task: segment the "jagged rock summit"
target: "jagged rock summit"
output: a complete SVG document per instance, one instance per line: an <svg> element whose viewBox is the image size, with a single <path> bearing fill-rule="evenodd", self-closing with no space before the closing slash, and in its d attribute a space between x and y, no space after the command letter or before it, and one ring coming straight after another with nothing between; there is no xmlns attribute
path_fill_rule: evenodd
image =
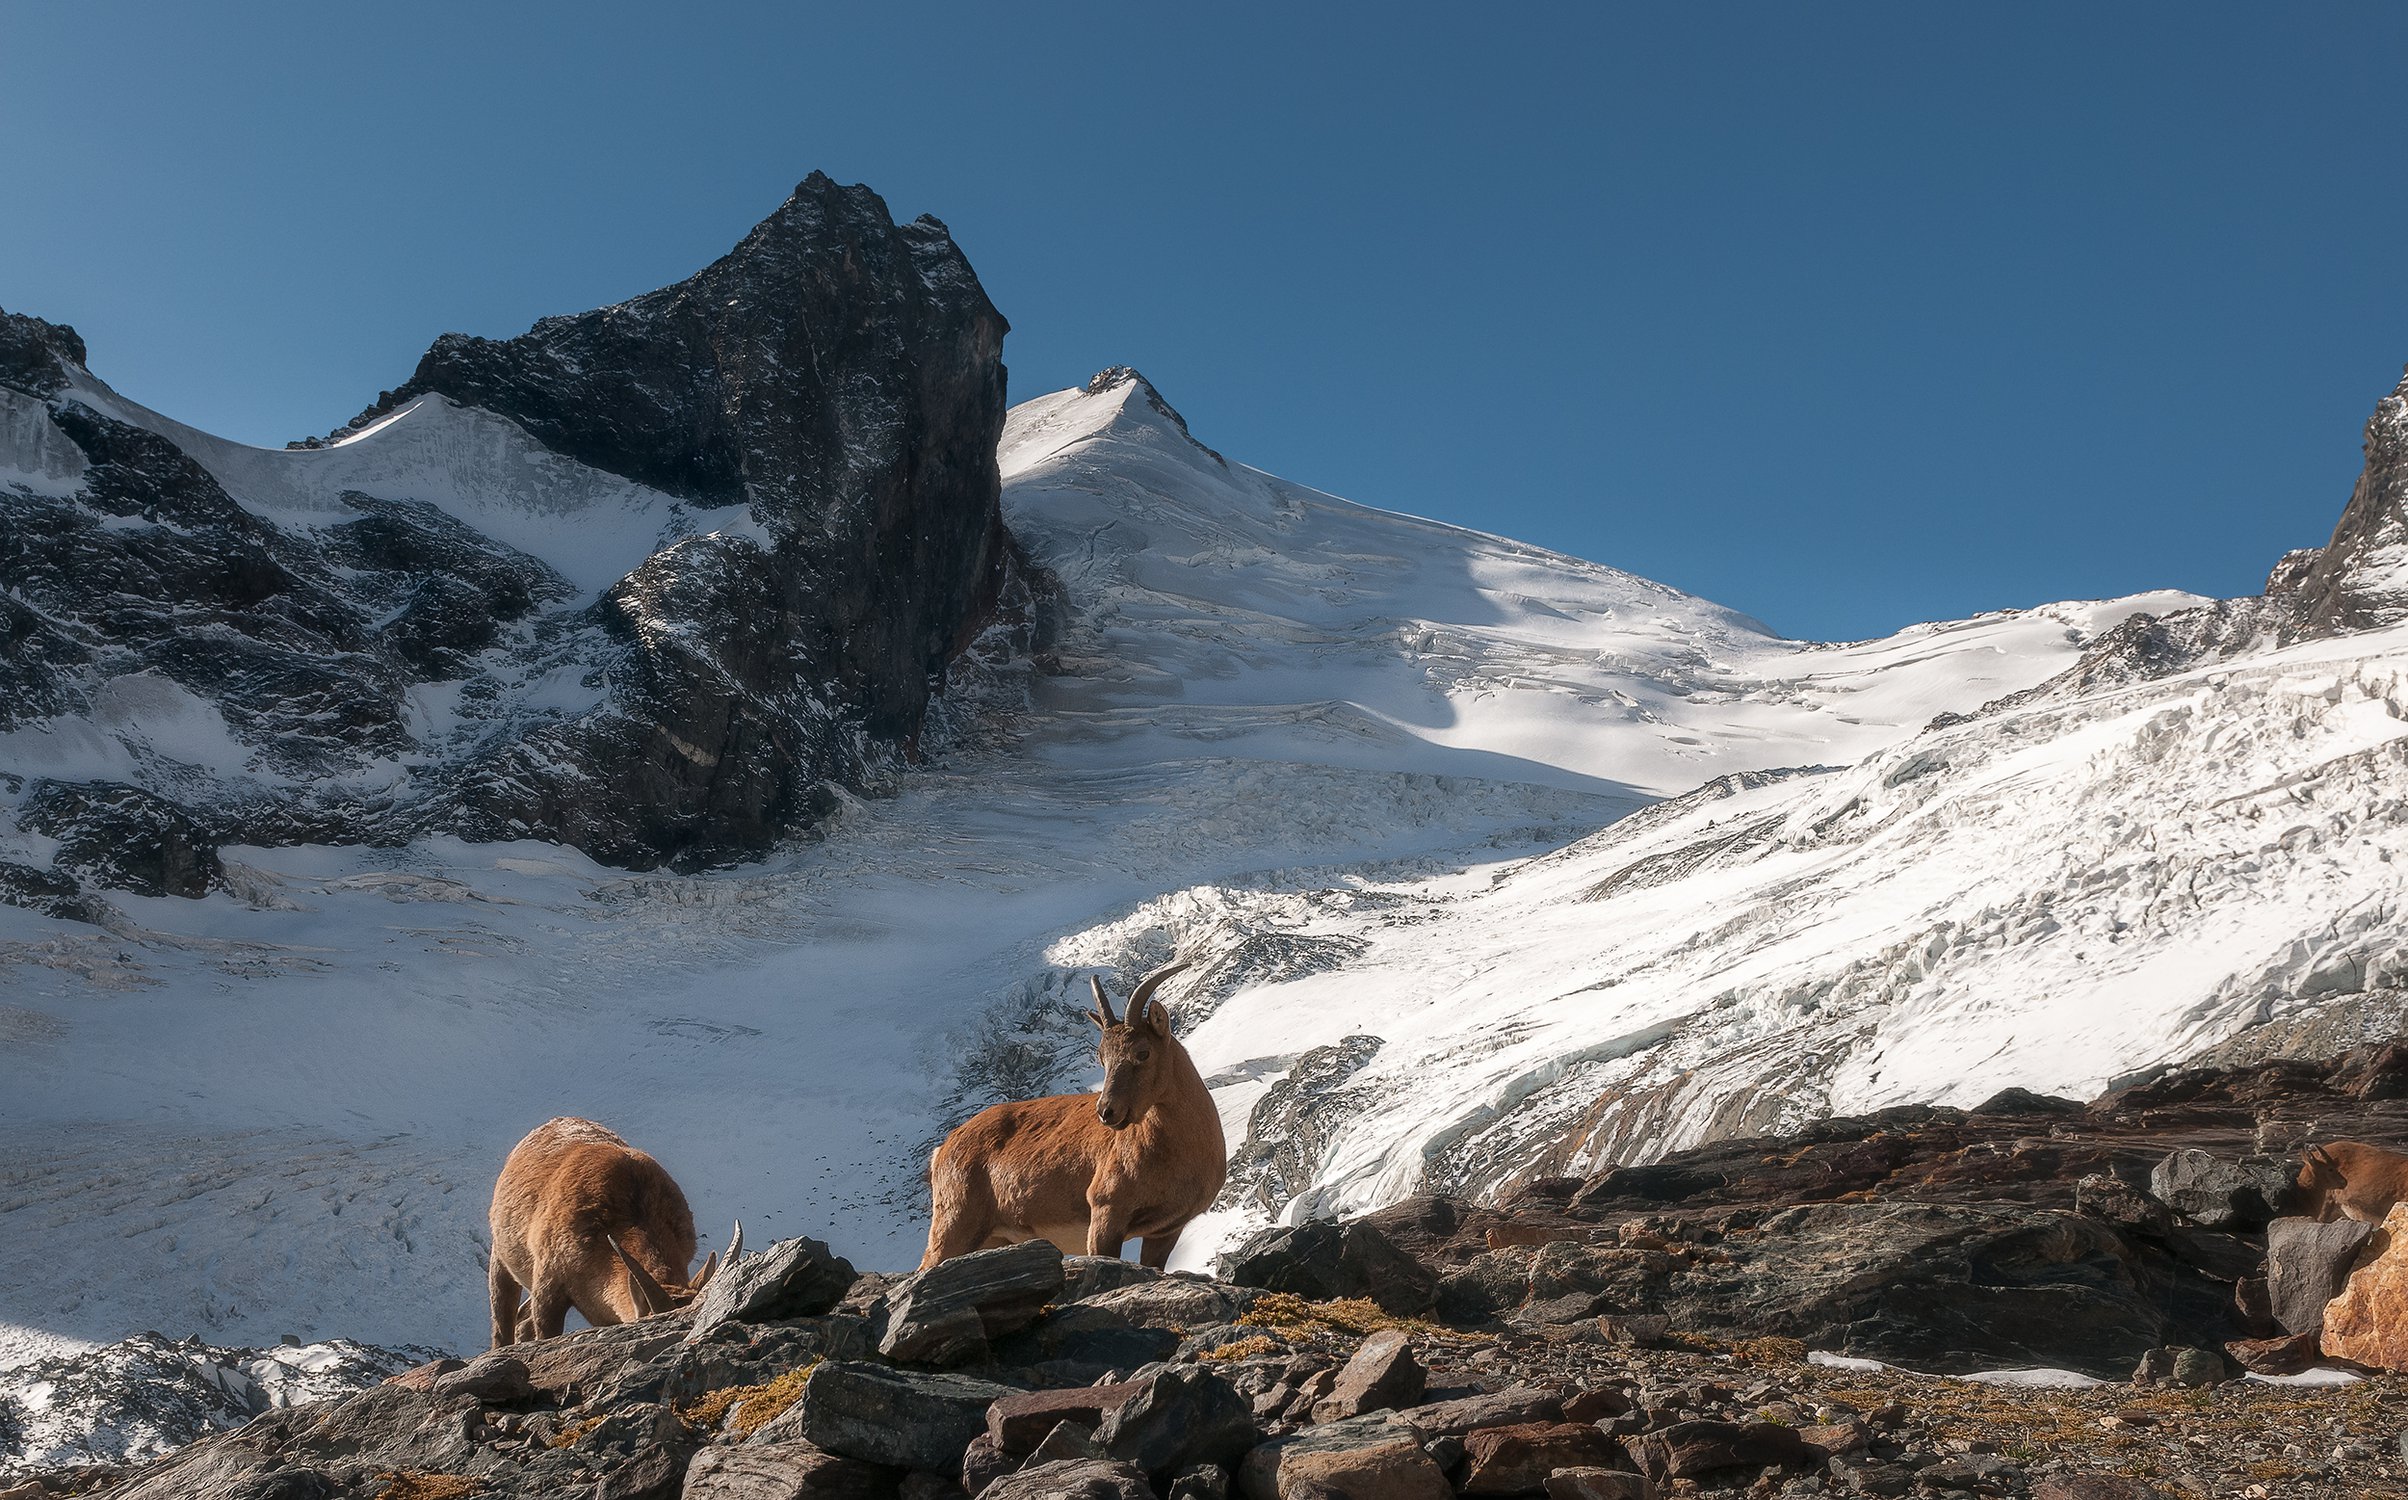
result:
<svg viewBox="0 0 2408 1500"><path fill-rule="evenodd" d="M226 878L214 851L222 843L398 843L430 833L565 843L612 864L691 867L762 853L913 752L946 673L980 633L1029 601L998 507L1006 326L941 222L895 224L877 194L815 174L726 256L684 282L607 309L545 320L514 340L443 335L408 380L339 433L276 453L217 440L124 399L93 375L71 328L0 313L0 732L19 728L0 763L8 898L65 916L90 913L84 886L193 895Z"/></svg>
<svg viewBox="0 0 2408 1500"><path fill-rule="evenodd" d="M2378 405L2364 431L2365 464L2331 540L2324 548L2291 554L2269 582L2268 594L2285 593L2296 601L2312 630L2323 633L2374 628L2408 619L2408 372Z"/></svg>

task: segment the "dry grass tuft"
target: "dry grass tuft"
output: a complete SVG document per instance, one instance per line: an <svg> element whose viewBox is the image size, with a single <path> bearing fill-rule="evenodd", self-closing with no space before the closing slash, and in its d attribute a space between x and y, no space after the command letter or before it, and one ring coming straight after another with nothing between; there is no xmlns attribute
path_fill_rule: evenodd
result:
<svg viewBox="0 0 2408 1500"><path fill-rule="evenodd" d="M566 1425L546 1441L549 1447L557 1449L571 1446L587 1432L599 1425L601 1417L590 1417Z"/></svg>
<svg viewBox="0 0 2408 1500"><path fill-rule="evenodd" d="M1425 1320L1389 1314L1368 1299L1358 1298L1316 1302L1289 1293L1267 1293L1235 1321L1240 1325L1302 1333L1329 1331L1361 1336L1385 1329L1398 1329L1418 1336L1462 1340L1470 1337Z"/></svg>
<svg viewBox="0 0 2408 1500"><path fill-rule="evenodd" d="M1234 1362L1276 1352L1281 1346L1275 1339L1262 1335L1252 1335L1198 1354L1199 1360L1206 1362Z"/></svg>
<svg viewBox="0 0 2408 1500"><path fill-rule="evenodd" d="M690 1405L678 1409L678 1415L690 1425L709 1431L717 1431L724 1423L747 1437L789 1408L802 1394L816 1360L761 1384L727 1387L707 1392ZM735 1413L731 1423L727 1419L731 1409Z"/></svg>
<svg viewBox="0 0 2408 1500"><path fill-rule="evenodd" d="M1805 1365L1809 1348L1804 1342L1796 1339L1776 1336L1763 1336L1738 1340L1730 1344L1727 1351L1734 1362L1742 1365L1760 1367L1787 1367Z"/></svg>
<svg viewBox="0 0 2408 1500"><path fill-rule="evenodd" d="M482 1493L485 1488L483 1480L472 1477L407 1470L381 1472L377 1478L388 1486L379 1493L378 1500L458 1500Z"/></svg>

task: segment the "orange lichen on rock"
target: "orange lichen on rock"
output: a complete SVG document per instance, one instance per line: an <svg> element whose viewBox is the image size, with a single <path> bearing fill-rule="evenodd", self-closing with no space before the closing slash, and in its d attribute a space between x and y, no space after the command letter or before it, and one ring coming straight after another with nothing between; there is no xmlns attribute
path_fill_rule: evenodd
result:
<svg viewBox="0 0 2408 1500"><path fill-rule="evenodd" d="M2326 1308L2320 1348L2326 1356L2393 1371L2408 1371L2408 1202L2392 1207L2377 1232L2367 1240L2344 1287Z"/></svg>

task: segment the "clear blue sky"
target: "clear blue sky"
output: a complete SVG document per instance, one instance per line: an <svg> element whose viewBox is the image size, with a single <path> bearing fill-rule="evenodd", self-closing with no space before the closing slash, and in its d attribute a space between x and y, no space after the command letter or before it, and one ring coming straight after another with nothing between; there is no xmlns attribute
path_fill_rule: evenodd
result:
<svg viewBox="0 0 2408 1500"><path fill-rule="evenodd" d="M2281 550L2326 539L2356 473L2358 428L2408 360L2408 193L2399 186L2408 7L2159 5L1151 6L117 5L11 3L0 31L0 305L77 324L101 374L133 397L225 434L271 444L341 423L448 329L498 335L679 279L726 249L813 167L948 221L1014 328L1006 349L1016 398L1134 363L1226 454L1355 499L1491 529L1619 565L1751 612L1790 634L1846 638L1978 610L2169 585L2222 594L2253 591Z"/></svg>

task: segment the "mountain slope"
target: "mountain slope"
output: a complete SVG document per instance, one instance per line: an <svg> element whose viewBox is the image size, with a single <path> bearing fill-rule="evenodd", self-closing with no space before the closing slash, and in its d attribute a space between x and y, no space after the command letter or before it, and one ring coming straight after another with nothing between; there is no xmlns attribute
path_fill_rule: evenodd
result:
<svg viewBox="0 0 2408 1500"><path fill-rule="evenodd" d="M675 1170L712 1237L739 1212L755 1235L814 1234L867 1266L908 1263L925 1228L920 1168L933 1133L988 1098L1086 1083L1071 966L1145 967L1192 932L1212 961L1183 991L1192 1015L1356 962L1389 920L1419 920L1390 887L1571 844L1647 800L1714 776L1853 759L2065 669L2100 631L2176 595L1993 616L1839 648L1780 641L1732 612L1593 564L1328 497L1224 461L1200 447L1141 379L1116 374L1018 407L1002 432L1003 513L1039 562L1061 578L1067 619L1035 671L984 656L957 669L922 766L869 802L843 798L819 841L719 874L626 876L558 844L421 835L402 847L225 845L223 878L200 900L114 893L115 931L0 907L0 1044L22 1081L0 1103L0 1273L14 1335L27 1350L150 1327L233 1345L324 1335L470 1347L481 1337L482 1211L502 1151L552 1113L602 1116ZM1262 917L1266 898L1356 912L1342 932ZM122 732L165 735L198 714L127 697ZM427 395L386 414L393 435L467 411ZM1223 1085L1242 1140L1245 1104L1279 1072L1271 1062ZM612 479L629 508L692 503ZM338 462L386 428L294 460ZM576 587L568 556L543 563Z"/></svg>
<svg viewBox="0 0 2408 1500"><path fill-rule="evenodd" d="M2071 662L2097 633L2137 614L2200 603L2170 592L2099 604L2065 604L1909 629L1886 639L1838 646L1783 640L1741 614L1620 571L1482 533L1352 504L1232 463L1193 440L1178 414L1133 370L1015 407L1003 436L1007 519L1033 555L1059 578L1075 607L1040 695L1051 754L1103 763L1159 760L1181 739L1209 741L1219 754L1473 774L1655 801L1732 771L1856 760L1930 720L2036 684Z"/></svg>

